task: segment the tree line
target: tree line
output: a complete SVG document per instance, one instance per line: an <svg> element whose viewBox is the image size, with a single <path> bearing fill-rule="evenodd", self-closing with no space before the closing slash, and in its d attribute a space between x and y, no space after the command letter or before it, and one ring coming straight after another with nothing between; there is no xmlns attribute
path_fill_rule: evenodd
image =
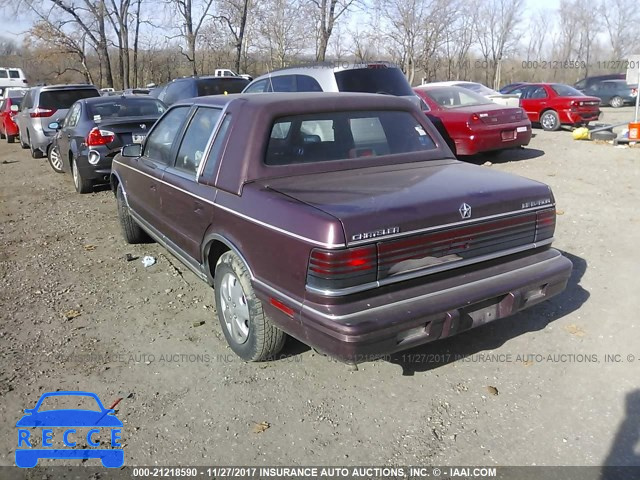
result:
<svg viewBox="0 0 640 480"><path fill-rule="evenodd" d="M562 81L571 83L590 74L624 72L626 60L640 40L639 13L634 0L593 0L587 9L579 0L560 0L556 9L532 11L523 0L70 0L0 0L0 6L13 15L31 19L33 24L20 40L0 38L0 65L22 67L32 83L82 81L104 87L127 88L165 82L180 76L212 73L215 68L231 68L238 72L257 75L276 68L308 61L361 62L385 60L398 64L412 84L438 80L475 80L495 88L511 81Z"/></svg>

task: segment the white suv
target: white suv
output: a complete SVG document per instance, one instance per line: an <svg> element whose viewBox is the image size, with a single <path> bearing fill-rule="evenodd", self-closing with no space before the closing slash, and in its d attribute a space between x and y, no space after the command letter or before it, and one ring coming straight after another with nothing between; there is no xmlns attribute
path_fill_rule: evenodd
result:
<svg viewBox="0 0 640 480"><path fill-rule="evenodd" d="M27 87L28 83L25 76L23 72L20 68L6 67L0 67L0 90L4 90L4 88L9 87Z"/></svg>

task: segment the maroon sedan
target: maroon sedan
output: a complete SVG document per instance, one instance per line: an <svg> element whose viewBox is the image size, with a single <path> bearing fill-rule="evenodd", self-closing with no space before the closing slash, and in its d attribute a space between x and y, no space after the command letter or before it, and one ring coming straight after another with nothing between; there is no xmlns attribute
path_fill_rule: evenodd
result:
<svg viewBox="0 0 640 480"><path fill-rule="evenodd" d="M0 100L0 139L6 138L8 143L14 143L15 139L18 135L18 128L14 121L14 116L18 113L20 104L25 93L25 90L15 89L7 90L5 98Z"/></svg>
<svg viewBox="0 0 640 480"><path fill-rule="evenodd" d="M598 119L601 112L599 106L601 100L597 97L587 96L578 90L568 85L553 83L530 83L515 87L505 92L509 94L520 94L520 106L525 110L532 123L539 123L544 130L551 131L557 130L563 125L578 126L587 124Z"/></svg>
<svg viewBox="0 0 640 480"><path fill-rule="evenodd" d="M483 152L507 149L528 145L531 138L531 123L522 109L518 107L507 107L495 103L483 96L464 88L453 86L432 86L427 85L414 88L415 93L425 102L427 108L423 107L424 112L436 126L456 155L471 155Z"/></svg>

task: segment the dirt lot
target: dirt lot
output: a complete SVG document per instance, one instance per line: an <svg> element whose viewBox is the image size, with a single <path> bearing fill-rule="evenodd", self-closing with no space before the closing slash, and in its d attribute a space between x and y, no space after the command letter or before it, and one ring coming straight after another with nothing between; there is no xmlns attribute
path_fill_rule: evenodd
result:
<svg viewBox="0 0 640 480"><path fill-rule="evenodd" d="M83 196L76 194L69 177L54 173L45 160L34 160L16 144L0 143L0 465L13 465L17 420L45 391L84 390L97 393L106 405L122 396L117 415L124 423L125 465L368 465L600 465L640 465L640 335L638 281L640 274L640 149L574 141L568 131L549 133L537 130L529 149L501 154L485 167L511 172L551 184L559 212L555 246L574 262L574 273L563 295L516 316L425 347L364 365L354 372L294 341L288 342L283 360L249 365L237 359L227 347L214 312L212 291L157 244L129 246L121 238L113 195L107 190ZM631 109L605 110L605 120L630 119ZM148 254L158 258L157 264L145 269L139 259ZM615 355L618 361L606 361L606 354ZM127 262L128 253L140 258Z"/></svg>

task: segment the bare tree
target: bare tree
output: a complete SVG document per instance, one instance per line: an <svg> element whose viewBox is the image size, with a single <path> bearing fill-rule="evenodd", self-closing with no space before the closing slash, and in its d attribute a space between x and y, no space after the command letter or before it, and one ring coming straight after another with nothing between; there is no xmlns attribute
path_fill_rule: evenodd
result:
<svg viewBox="0 0 640 480"><path fill-rule="evenodd" d="M180 45L180 51L188 60L192 68L193 75L197 75L196 50L198 38L205 19L209 13L214 0L195 0L196 4L194 6L194 0L167 0L169 6L176 6L180 17L180 36L185 39L187 46L187 52Z"/></svg>
<svg viewBox="0 0 640 480"><path fill-rule="evenodd" d="M245 35L247 28L247 21L250 11L253 7L255 2L251 0L221 0L219 10L230 13L216 15L215 18L223 22L228 28L233 39L235 51L235 57L234 66L237 73L241 72L241 61L245 45Z"/></svg>
<svg viewBox="0 0 640 480"><path fill-rule="evenodd" d="M117 38L118 54L118 67L120 82L123 89L129 88L130 69L129 50L129 9L131 4L131 0L119 0L116 4L116 0L110 0L110 8L108 11L108 19L112 26Z"/></svg>
<svg viewBox="0 0 640 480"><path fill-rule="evenodd" d="M325 61L326 54L330 39L337 21L356 4L360 0L310 0L311 4L314 8L317 25L317 36L316 61Z"/></svg>
<svg viewBox="0 0 640 480"><path fill-rule="evenodd" d="M301 5L295 0L273 0L268 4L263 4L258 16L261 27L260 31L263 45L269 57L269 69L280 68L286 66L288 61L300 53L304 49L299 39L304 38L304 23L305 15Z"/></svg>
<svg viewBox="0 0 640 480"><path fill-rule="evenodd" d="M517 42L518 36L516 29L522 17L522 13L524 0L485 0L479 4L479 15L476 24L477 39L485 64L485 83L497 89L500 83L500 69L503 58Z"/></svg>
<svg viewBox="0 0 640 480"><path fill-rule="evenodd" d="M612 60L625 60L627 56L631 53L633 48L637 48L638 43L640 40L640 31L638 27L640 20L640 13L637 2L633 0L609 0L603 1L599 9L603 18L612 52Z"/></svg>

